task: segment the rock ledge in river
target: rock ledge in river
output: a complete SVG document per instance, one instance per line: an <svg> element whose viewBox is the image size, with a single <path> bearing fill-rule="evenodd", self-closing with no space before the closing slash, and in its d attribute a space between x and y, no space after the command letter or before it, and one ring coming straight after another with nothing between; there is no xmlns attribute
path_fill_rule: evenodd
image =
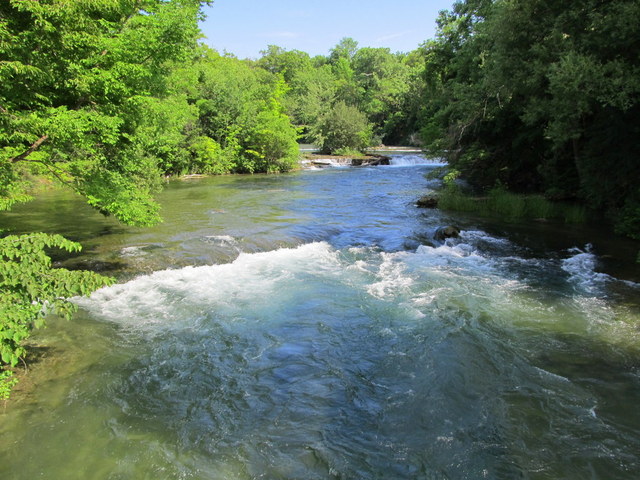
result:
<svg viewBox="0 0 640 480"><path fill-rule="evenodd" d="M381 155L376 155L370 154L359 157L331 155L311 154L306 154L303 163L315 167L320 167L343 166L347 167L368 166L389 165L390 161L389 157Z"/></svg>

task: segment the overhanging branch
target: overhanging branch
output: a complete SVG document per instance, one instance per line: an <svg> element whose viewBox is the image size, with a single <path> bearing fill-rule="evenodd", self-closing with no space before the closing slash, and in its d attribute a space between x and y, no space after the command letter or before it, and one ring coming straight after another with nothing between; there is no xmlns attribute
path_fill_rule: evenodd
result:
<svg viewBox="0 0 640 480"><path fill-rule="evenodd" d="M14 163L25 160L29 155L35 151L49 138L46 133L37 140L24 152L10 159L10 163Z"/></svg>

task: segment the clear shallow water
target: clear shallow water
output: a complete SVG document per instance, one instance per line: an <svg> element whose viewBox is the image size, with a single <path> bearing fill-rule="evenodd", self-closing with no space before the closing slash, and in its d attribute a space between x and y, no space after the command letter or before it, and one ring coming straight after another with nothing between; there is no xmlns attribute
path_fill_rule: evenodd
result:
<svg viewBox="0 0 640 480"><path fill-rule="evenodd" d="M120 277L120 283L78 301L82 309L73 323L51 319L51 327L38 335L40 357L14 402L0 416L0 478L119 479L124 478L265 479L637 478L640 471L640 362L638 285L600 271L603 261L598 243L591 249L566 237L564 247L548 250L543 229L531 242L510 239L507 226L413 208L413 203L430 185L423 175L434 165L308 171L285 176L228 177L172 183L162 195L165 223L152 229L126 229L79 207L74 199L56 195L43 200L50 210L40 215L38 203L3 218L5 225L44 225L83 241L88 251L63 264L97 266ZM452 223L462 227L462 238L440 244L431 239L436 227Z"/></svg>

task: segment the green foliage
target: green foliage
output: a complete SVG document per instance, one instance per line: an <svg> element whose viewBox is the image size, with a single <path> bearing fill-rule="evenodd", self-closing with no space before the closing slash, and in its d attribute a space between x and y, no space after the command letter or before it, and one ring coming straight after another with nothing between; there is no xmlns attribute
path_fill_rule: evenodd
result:
<svg viewBox="0 0 640 480"><path fill-rule="evenodd" d="M618 214L616 225L616 232L628 236L637 240L640 240L640 201L633 197L630 197Z"/></svg>
<svg viewBox="0 0 640 480"><path fill-rule="evenodd" d="M255 63L260 67L274 74L281 74L285 82L291 84L299 73L311 69L312 67L311 59L307 53L297 50L289 51L277 46L269 45L266 51L261 51L262 57Z"/></svg>
<svg viewBox="0 0 640 480"><path fill-rule="evenodd" d="M198 111L197 128L201 135L191 146L195 159L189 170L194 173L256 173L260 172L271 173L288 171L294 167L298 158L297 131L284 111L282 99L288 88L280 76L233 58L221 57L212 51L204 49L204 54L195 66L198 71L197 91L192 93ZM202 137L207 137L216 143L202 141ZM272 58L270 63L277 64Z"/></svg>
<svg viewBox="0 0 640 480"><path fill-rule="evenodd" d="M448 188L441 191L438 196L438 207L443 210L447 210L463 212L475 212L479 211L479 205L477 200L465 194L458 188Z"/></svg>
<svg viewBox="0 0 640 480"><path fill-rule="evenodd" d="M420 69L409 65L404 56L396 54L392 54L388 48L362 48L355 53L352 64L359 97L356 104L365 112L369 121L374 124L376 134L383 136L385 141L395 143L405 140L414 129L413 118L416 114L419 107L417 100L421 95L421 80L419 76Z"/></svg>
<svg viewBox="0 0 640 480"><path fill-rule="evenodd" d="M450 169L448 166L442 166L434 168L425 174L425 178L430 180L443 179L444 176L448 173L449 173Z"/></svg>
<svg viewBox="0 0 640 480"><path fill-rule="evenodd" d="M565 223L573 223L578 224L587 222L588 216L588 210L583 205L573 204L566 204L562 206L562 217Z"/></svg>
<svg viewBox="0 0 640 480"><path fill-rule="evenodd" d="M295 166L299 156L299 151L296 139L298 134L287 116L281 113L277 109L261 111L256 118L255 123L249 131L246 140L247 150L255 153L256 159L252 173L257 170L262 172L275 173L289 171Z"/></svg>
<svg viewBox="0 0 640 480"><path fill-rule="evenodd" d="M141 226L150 226L160 222L159 206L151 197L149 188L143 183L137 183L132 179L116 171L97 169L83 182L79 189L89 204L107 215L112 214L125 224Z"/></svg>
<svg viewBox="0 0 640 480"><path fill-rule="evenodd" d="M27 193L30 187L30 183L24 179L23 171L14 167L9 161L0 159L0 211L10 209L16 203L21 203L29 201L32 197Z"/></svg>
<svg viewBox="0 0 640 480"><path fill-rule="evenodd" d="M583 206L558 202L553 202L540 195L526 195L510 192L502 187L497 187L490 190L486 196L473 196L463 192L454 182L445 180L445 187L440 191L438 205L444 210L469 212L484 216L495 216L511 221L526 219L555 220L567 223L584 223L587 219L587 211Z"/></svg>
<svg viewBox="0 0 640 480"><path fill-rule="evenodd" d="M191 149L194 159L190 164L190 169L188 173L199 173L215 175L227 174L232 171L235 166L232 154L225 150L214 140L205 136L198 137L191 145Z"/></svg>
<svg viewBox="0 0 640 480"><path fill-rule="evenodd" d="M418 128L416 124L420 107L423 87L421 65L418 57L400 54L392 54L387 48L358 48L358 43L350 38L344 38L331 51L329 56L310 59L308 55L295 50L289 51L272 45L255 64L272 73L281 74L288 87L283 102L293 123L303 128L306 141L314 141L310 131L317 128L318 120L327 111L327 106L342 103L356 107L367 116L367 121L371 123L373 134L391 142L408 141Z"/></svg>
<svg viewBox="0 0 640 480"><path fill-rule="evenodd" d="M425 62L423 107L419 114L422 136L429 153L442 155L474 185L486 189L499 181L514 193L546 193L558 199L578 200L588 207L605 211L617 219L617 230L631 236L640 236L632 201L637 189L640 125L640 59L637 41L640 36L640 4L633 0L562 2L558 0L515 0L498 2L490 0L461 0L439 17L437 38L424 44L421 52ZM566 214L567 219L584 217L584 213L576 210Z"/></svg>
<svg viewBox="0 0 640 480"><path fill-rule="evenodd" d="M340 149L350 149L359 151L363 150L372 144L372 127L367 120L365 114L355 107L348 105L343 102L338 102L335 106L320 118L312 131L316 143L324 153L332 153Z"/></svg>
<svg viewBox="0 0 640 480"><path fill-rule="evenodd" d="M0 239L0 363L15 366L27 353L22 343L30 334L33 329L44 326L46 313L55 313L69 319L76 309L75 305L67 299L71 297L90 294L94 289L113 283L112 279L88 271L71 271L60 268L53 268L47 249L55 248L73 252L80 250L80 245L61 236L38 233L19 236L11 235ZM14 381L7 372L3 372L0 393L6 397Z"/></svg>
<svg viewBox="0 0 640 480"><path fill-rule="evenodd" d="M189 137L188 126L195 121L196 110L178 90L170 88L170 76L175 65L195 57L201 1L195 0L144 0L134 1L90 0L42 0L38 1L4 0L0 5L0 210L10 209L14 203L28 201L34 188L34 174L47 176L84 195L88 203L105 214L111 214L127 224L148 225L159 222L158 207L151 196L160 186L162 172L173 158L180 156ZM72 271L53 267L47 251L53 248L75 253L81 246L58 235L35 233L19 236L10 235L0 239L0 364L14 367L26 354L24 343L33 329L44 325L45 314L54 312L69 319L76 308L67 298L88 293L113 281L94 272ZM0 398L6 398L15 382L9 369L0 372Z"/></svg>
<svg viewBox="0 0 640 480"><path fill-rule="evenodd" d="M144 97L139 99L141 111L135 136L136 147L131 152L139 159L144 159L147 163L147 172L151 172L157 178L162 174L169 174L180 173L187 168L190 160L188 145L197 134L194 127L197 120L197 109L195 105L189 103L187 95L180 90L184 87L178 83L184 81L184 77L189 75L184 68L173 72L168 80L171 84L171 90L164 98ZM152 185L152 192L155 188L153 179L149 178L145 183Z"/></svg>
<svg viewBox="0 0 640 480"><path fill-rule="evenodd" d="M356 149L345 147L343 148L339 148L332 152L335 155L352 157L354 158L363 157L364 155L362 151Z"/></svg>
<svg viewBox="0 0 640 480"><path fill-rule="evenodd" d="M0 154L0 206L7 209L12 203L28 200L29 179L25 165L39 164L42 171L82 193L89 193L91 205L128 223L148 224L156 220L149 193L156 188L161 170L158 165L176 152L180 139L175 138L186 122L185 102L158 102L170 96L167 79L172 64L188 59L193 54L198 36L199 1L189 0L122 2L87 0L74 1L44 0L37 2L6 0L0 4ZM125 195L123 191L133 185L140 187L141 194ZM110 183L100 188L95 179L103 179ZM110 193L113 185L120 191L115 197Z"/></svg>
<svg viewBox="0 0 640 480"><path fill-rule="evenodd" d="M461 173L459 170L453 169L449 169L449 170L443 177L443 183L444 183L446 187L451 188L455 187L455 181L460 177Z"/></svg>
<svg viewBox="0 0 640 480"><path fill-rule="evenodd" d="M527 217L537 219L550 219L557 215L558 205L549 200L542 195L529 195L524 196L525 202L525 209ZM586 219L583 217L582 221L579 220L577 215L573 217L577 220L574 222L567 221L567 223L583 223ZM574 205L565 205L565 210L569 209L573 209ZM563 216L567 219L569 215L565 214Z"/></svg>
<svg viewBox="0 0 640 480"><path fill-rule="evenodd" d="M331 49L329 60L332 64L338 63L340 59L348 60L346 62L350 62L358 51L358 42L352 38L348 37L343 37L335 47Z"/></svg>
<svg viewBox="0 0 640 480"><path fill-rule="evenodd" d="M13 373L9 370L0 370L0 400L7 400L13 387L17 384L18 380L13 377Z"/></svg>
<svg viewBox="0 0 640 480"><path fill-rule="evenodd" d="M316 68L299 70L288 84L289 88L283 99L283 103L294 124L306 129L315 124L327 106L334 102L337 94L337 84L330 65L325 64ZM306 141L312 142L311 138Z"/></svg>

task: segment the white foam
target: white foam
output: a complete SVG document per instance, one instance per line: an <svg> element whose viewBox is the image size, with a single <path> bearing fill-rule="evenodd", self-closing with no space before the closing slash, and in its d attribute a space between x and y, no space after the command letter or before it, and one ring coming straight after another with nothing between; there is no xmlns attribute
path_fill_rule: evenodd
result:
<svg viewBox="0 0 640 480"><path fill-rule="evenodd" d="M242 251L239 243L234 237L227 235L212 235L203 237L203 241L209 244L227 249L231 249L238 253Z"/></svg>
<svg viewBox="0 0 640 480"><path fill-rule="evenodd" d="M551 307L541 304L535 289L526 279L515 278L503 258L480 253L474 246L475 240L492 241L484 232L462 232L461 238L448 240L441 246L420 246L416 251L384 252L372 247L354 247L340 251L323 242L259 253L241 253L232 263L160 271L139 277L129 282L101 289L88 298L78 298L73 300L96 316L137 330L149 327L153 333L169 328L201 328L202 322L220 321L241 328L252 327L254 322L285 322L297 303L311 300L310 308L320 308L323 314L335 310L330 302L337 301L337 305L349 304L355 298L366 305L368 296L373 300L393 303L398 316L409 322L419 322L426 317L435 318L444 313L462 324L472 318L490 318L495 322L507 324L540 325L562 322L572 329L605 329L608 336L620 313L597 295L580 290L569 299L562 297ZM611 278L594 271L597 259L590 251L576 250L560 265L569 275L569 282L590 287ZM236 240L229 236L211 236L209 241L232 246ZM558 264L550 261L547 266L557 272ZM468 312L461 316L455 312Z"/></svg>
<svg viewBox="0 0 640 480"><path fill-rule="evenodd" d="M418 154L409 154L407 155L395 155L390 157L389 162L390 166L406 166L429 165L442 166L446 164L442 160L438 159L430 159Z"/></svg>
<svg viewBox="0 0 640 480"><path fill-rule="evenodd" d="M406 265L403 261L407 254L397 253L393 254L385 253L381 253L382 259L383 260L376 275L378 280L370 285L367 289L368 293L375 297L382 298L396 295L401 292L405 292L410 288L413 283L413 279L406 273Z"/></svg>
<svg viewBox="0 0 640 480"><path fill-rule="evenodd" d="M596 255L592 253L592 247L589 243L583 250L576 248L570 250L574 255L562 261L561 268L570 275L569 280L577 287L583 290L587 293L598 293L605 283L613 279L608 275L601 273L595 271L597 264L597 259Z"/></svg>
<svg viewBox="0 0 640 480"><path fill-rule="evenodd" d="M506 239L492 236L483 231L477 230L464 230L460 232L460 237L464 242L469 243L475 243L482 242L493 245L497 246L506 247L513 247L510 241Z"/></svg>
<svg viewBox="0 0 640 480"><path fill-rule="evenodd" d="M256 311L267 307L272 303L283 297L282 292L292 288L292 283L303 283L306 275L330 277L339 275L342 269L335 250L325 243L312 243L293 249L283 249L267 252L250 254L242 253L231 263L160 271L140 277L126 283L100 289L87 298L74 298L77 304L103 318L130 325L170 323L183 316L185 311L197 315L199 311L209 312L213 309L233 315L243 308Z"/></svg>
<svg viewBox="0 0 640 480"><path fill-rule="evenodd" d="M204 237L210 241L221 243L237 244L237 242L235 238L231 236L227 235L213 235L209 236Z"/></svg>
<svg viewBox="0 0 640 480"><path fill-rule="evenodd" d="M422 265L426 266L437 267L452 266L479 271L493 270L494 262L480 254L477 251L473 246L467 243L457 243L452 239L447 239L446 244L435 247L422 245L415 251Z"/></svg>

